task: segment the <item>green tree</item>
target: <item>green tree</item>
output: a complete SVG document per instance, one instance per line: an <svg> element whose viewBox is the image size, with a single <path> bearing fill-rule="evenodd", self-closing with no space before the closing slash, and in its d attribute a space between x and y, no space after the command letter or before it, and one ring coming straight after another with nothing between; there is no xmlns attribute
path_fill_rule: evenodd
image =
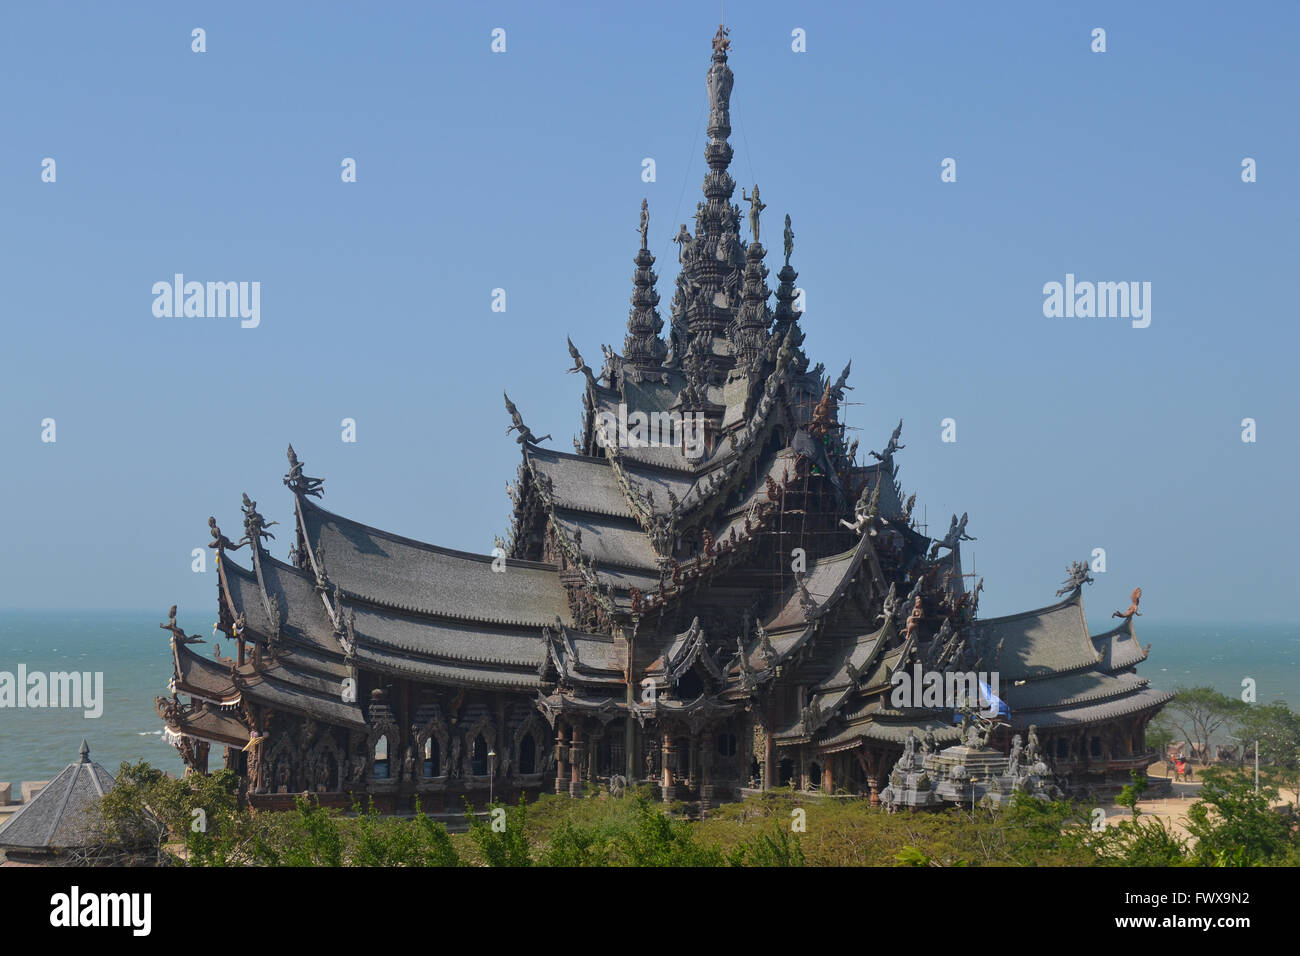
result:
<svg viewBox="0 0 1300 956"><path fill-rule="evenodd" d="M1210 742L1215 733L1230 721L1241 716L1247 707L1241 700L1223 694L1208 686L1190 688L1177 688L1175 697L1166 709L1171 724L1191 743L1195 743L1202 754L1201 763L1207 763L1210 755Z"/></svg>
<svg viewBox="0 0 1300 956"><path fill-rule="evenodd" d="M777 826L769 833L760 833L752 840L736 848L734 852L728 856L728 863L733 866L774 867L805 867L805 857L799 840L789 835L784 828Z"/></svg>
<svg viewBox="0 0 1300 956"><path fill-rule="evenodd" d="M282 830L263 833L259 842L258 860L270 865L291 866L336 867L343 865L343 840L338 823L332 815L311 798L300 796L295 799L296 815L288 821L289 825Z"/></svg>
<svg viewBox="0 0 1300 956"><path fill-rule="evenodd" d="M1206 773L1199 800L1188 809L1188 832L1196 841L1192 859L1199 865L1228 866L1262 865L1279 861L1295 850L1297 840L1288 820L1270 807L1277 794L1272 788L1264 788L1256 794L1252 781L1243 776L1227 774L1215 767Z"/></svg>
<svg viewBox="0 0 1300 956"><path fill-rule="evenodd" d="M631 832L622 834L619 841L626 863L633 866L682 867L720 866L725 862L722 852L715 846L703 846L696 841L689 823L672 819L643 799L637 799L635 824Z"/></svg>
<svg viewBox="0 0 1300 956"><path fill-rule="evenodd" d="M527 822L527 807L525 795L521 792L518 805L513 814L498 802L493 802L489 807L489 818L486 822L478 816L466 799L466 816L470 824L470 833L484 860L491 867L527 867L532 865L529 841L526 830Z"/></svg>
<svg viewBox="0 0 1300 956"><path fill-rule="evenodd" d="M1254 741L1258 740L1260 765L1289 769L1300 768L1300 715L1290 710L1285 702L1277 701L1266 705L1258 704L1246 706L1236 722L1237 736L1241 740L1243 761L1254 761Z"/></svg>
<svg viewBox="0 0 1300 956"><path fill-rule="evenodd" d="M459 866L461 862L444 825L431 819L424 813L417 799L415 817L407 819L382 816L371 801L365 811L354 805L355 818L354 823L355 842L346 857L349 865L391 867L408 866L425 867Z"/></svg>

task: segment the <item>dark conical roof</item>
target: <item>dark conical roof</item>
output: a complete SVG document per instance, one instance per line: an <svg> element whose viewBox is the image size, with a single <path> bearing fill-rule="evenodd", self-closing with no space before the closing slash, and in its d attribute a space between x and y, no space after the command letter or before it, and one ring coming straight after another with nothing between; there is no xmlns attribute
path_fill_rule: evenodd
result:
<svg viewBox="0 0 1300 956"><path fill-rule="evenodd" d="M88 845L94 840L92 811L104 794L114 786L114 778L99 765L90 760L88 743L83 739L78 762L70 764L42 789L0 828L0 850L54 850Z"/></svg>

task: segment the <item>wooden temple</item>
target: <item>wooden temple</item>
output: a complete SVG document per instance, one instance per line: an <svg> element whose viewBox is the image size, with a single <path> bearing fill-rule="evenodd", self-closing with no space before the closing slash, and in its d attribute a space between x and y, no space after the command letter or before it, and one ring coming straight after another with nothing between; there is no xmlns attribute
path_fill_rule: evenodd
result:
<svg viewBox="0 0 1300 956"><path fill-rule="evenodd" d="M892 675L916 667L997 673L1009 714L984 736L1004 753L1033 725L1043 758L1066 790L1117 787L1158 758L1145 742L1145 727L1169 698L1135 673L1148 654L1133 634L1133 607L1114 630L1091 634L1081 601L1088 570L1077 563L1055 603L1008 617L979 618L979 593L961 567L966 516L937 539L926 534L898 480L901 422L884 445L861 460L843 422L850 367L834 379L808 359L789 216L772 307L758 187L749 196L747 240L730 173L728 39L720 29L708 70L707 172L693 228L676 234L679 263L665 336L644 205L623 351L606 347L598 375L570 342L573 371L585 379L580 435L569 452L537 439L507 397L520 457L508 538L492 556L459 552L380 530L321 507L322 486L289 449L292 548L286 561L270 555L268 523L245 495L243 538L234 543L209 519L219 572L219 629L235 646L233 658L207 657L172 621L173 693L156 701L168 735L191 770L236 769L255 806L287 806L303 791L340 806L372 797L381 808L436 810L542 792L566 793L649 782L664 801L685 800L703 811L750 788L843 792L877 801L910 736L949 746L962 736L952 708L891 706Z"/></svg>

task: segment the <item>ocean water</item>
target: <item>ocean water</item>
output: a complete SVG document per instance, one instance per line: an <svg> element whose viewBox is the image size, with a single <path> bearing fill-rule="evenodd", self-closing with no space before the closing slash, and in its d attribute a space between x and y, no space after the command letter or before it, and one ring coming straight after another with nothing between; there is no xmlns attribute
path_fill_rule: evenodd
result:
<svg viewBox="0 0 1300 956"><path fill-rule="evenodd" d="M92 758L115 776L121 763L143 760L178 775L185 770L174 747L164 742L153 702L155 696L168 696L167 684L172 675L169 633L158 628L159 612L103 611L0 611L0 672L16 673L21 662L29 672L103 672L102 716L88 719L81 709L40 708L0 709L0 782L11 782L16 799L22 780L47 780L77 759L82 738L87 740ZM187 633L210 634L212 621L180 620ZM203 653L212 653L212 644L195 645Z"/></svg>
<svg viewBox="0 0 1300 956"><path fill-rule="evenodd" d="M154 696L166 696L171 667L168 632L159 629L157 611L60 612L0 611L0 672L15 673L21 662L29 673L73 670L103 673L103 714L89 719L78 709L0 709L0 782L12 782L16 795L20 781L48 779L77 758L80 741L87 739L92 757L115 775L121 762L143 760L178 775L184 768L174 748L164 742L153 704ZM1300 624L1200 624L1142 619L1136 625L1140 642L1152 645L1149 659L1138 670L1157 687L1172 690L1179 686L1211 685L1225 694L1240 695L1244 678L1255 680L1259 702L1283 699L1294 709L1300 709ZM188 633L209 637L209 643L196 646L202 654L212 653L211 622L192 618L179 621Z"/></svg>

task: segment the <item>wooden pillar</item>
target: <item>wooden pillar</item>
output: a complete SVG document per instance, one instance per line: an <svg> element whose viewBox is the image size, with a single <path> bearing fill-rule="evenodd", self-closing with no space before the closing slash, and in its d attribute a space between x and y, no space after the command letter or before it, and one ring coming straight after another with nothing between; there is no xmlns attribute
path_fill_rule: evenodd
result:
<svg viewBox="0 0 1300 956"><path fill-rule="evenodd" d="M822 776L823 776L822 785L823 792L832 793L832 771L831 764L832 758L828 755L823 755L825 759Z"/></svg>
<svg viewBox="0 0 1300 956"><path fill-rule="evenodd" d="M570 762L571 773L569 787L569 796L575 798L581 795L581 780L583 760L580 721L575 721L572 726Z"/></svg>
<svg viewBox="0 0 1300 956"><path fill-rule="evenodd" d="M556 767L556 774L554 791L557 796L568 791L566 778L568 774L566 763L566 746L564 738L564 728L562 720L557 717L556 722L556 739L555 743Z"/></svg>
<svg viewBox="0 0 1300 956"><path fill-rule="evenodd" d="M670 730L664 729L662 736L662 746L661 755L662 777L661 785L663 802L670 803L675 799L675 786L673 774L673 768L674 756L673 743Z"/></svg>
<svg viewBox="0 0 1300 956"><path fill-rule="evenodd" d="M702 736L699 747L700 785L700 808L701 818L707 817L713 798L712 776L711 771L715 749L715 739L712 731L707 731Z"/></svg>
<svg viewBox="0 0 1300 956"><path fill-rule="evenodd" d="M764 728L764 749L762 775L762 790L767 791L774 787L775 770L774 747L772 733L773 724L769 713L769 718Z"/></svg>

